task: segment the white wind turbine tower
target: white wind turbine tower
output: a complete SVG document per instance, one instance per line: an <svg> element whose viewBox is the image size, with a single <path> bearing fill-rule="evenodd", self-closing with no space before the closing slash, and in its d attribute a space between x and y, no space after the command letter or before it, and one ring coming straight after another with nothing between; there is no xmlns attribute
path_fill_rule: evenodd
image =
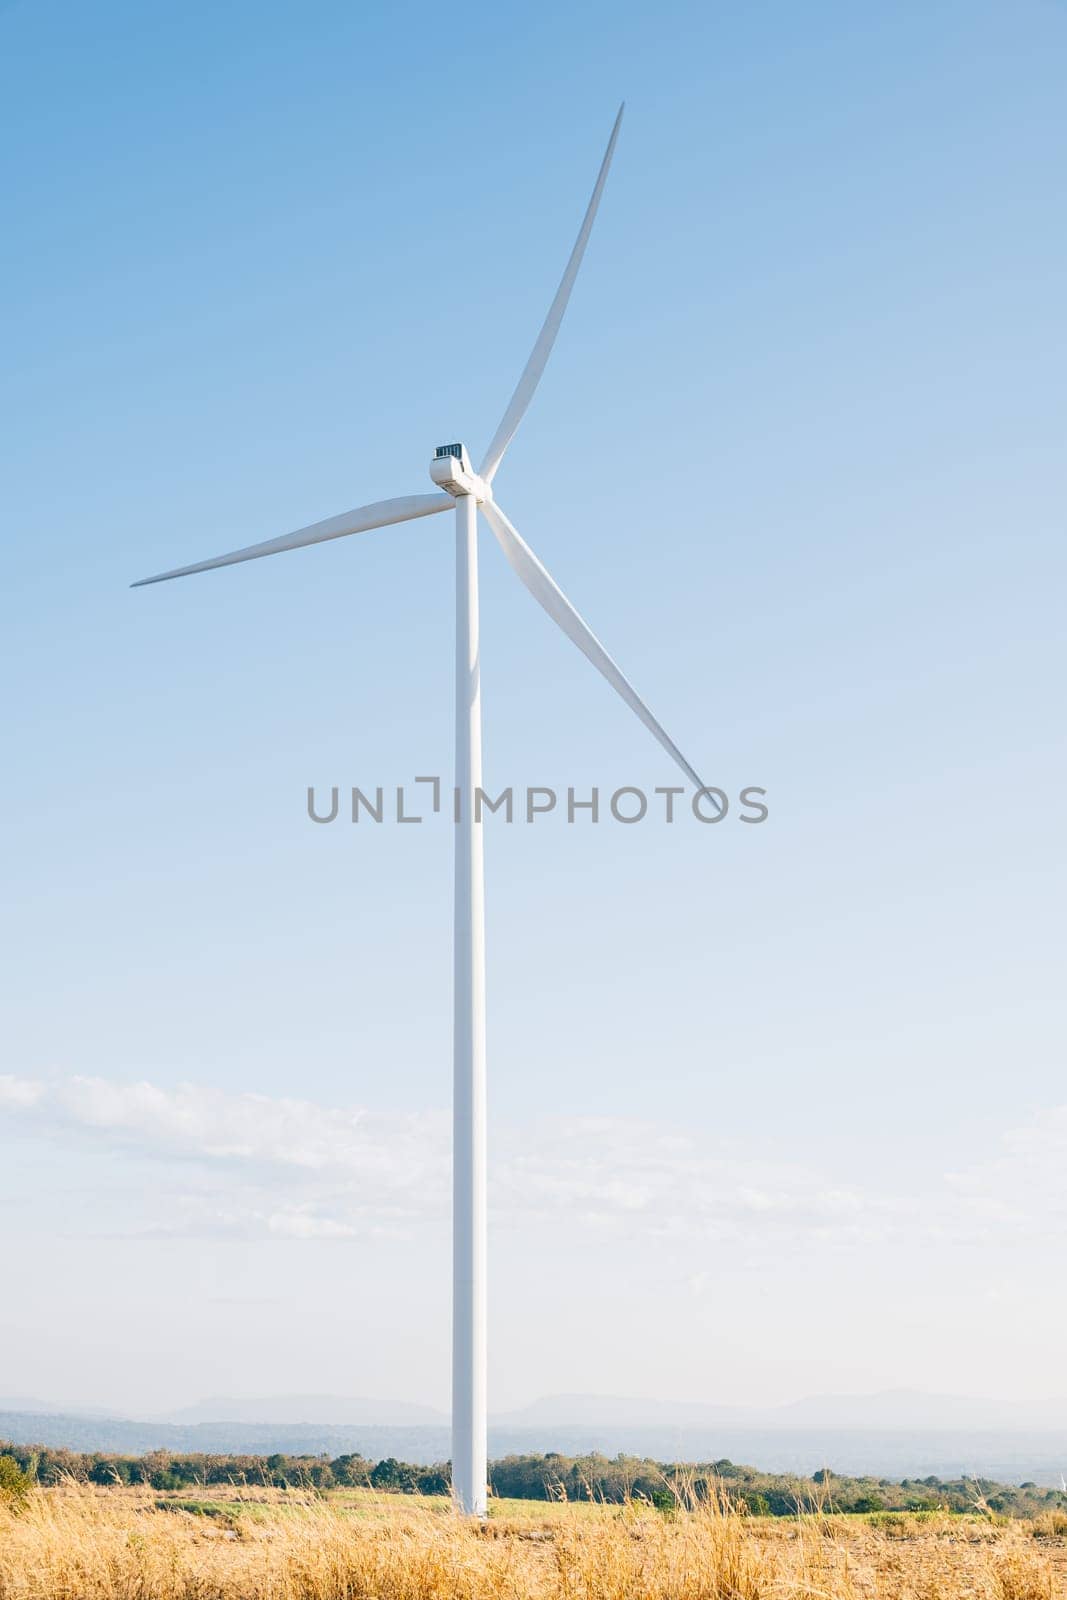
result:
<svg viewBox="0 0 1067 1600"><path fill-rule="evenodd" d="M620 107L581 228L543 327L478 473L473 472L462 444L437 447L429 472L440 492L376 502L267 541L139 581L133 588L202 572L450 510L456 516L456 728L455 774L460 820L456 828L454 932L453 1285L452 1452L454 1496L462 1512L482 1516L486 1510L487 1448L486 1371L486 1090L484 894L481 823L474 802L482 783L477 551L477 514L480 510L516 575L548 614L617 691L699 791L701 780L494 499L492 483L506 451L529 405L553 347L588 242L614 152L623 112Z"/></svg>

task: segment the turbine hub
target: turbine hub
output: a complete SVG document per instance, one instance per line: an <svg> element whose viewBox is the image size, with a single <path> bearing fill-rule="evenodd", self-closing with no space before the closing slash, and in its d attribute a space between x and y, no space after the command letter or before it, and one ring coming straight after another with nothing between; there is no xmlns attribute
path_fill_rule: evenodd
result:
<svg viewBox="0 0 1067 1600"><path fill-rule="evenodd" d="M491 492L488 485L472 469L465 447L460 443L437 446L430 467L430 476L434 483L455 498L472 495L479 504L491 499Z"/></svg>

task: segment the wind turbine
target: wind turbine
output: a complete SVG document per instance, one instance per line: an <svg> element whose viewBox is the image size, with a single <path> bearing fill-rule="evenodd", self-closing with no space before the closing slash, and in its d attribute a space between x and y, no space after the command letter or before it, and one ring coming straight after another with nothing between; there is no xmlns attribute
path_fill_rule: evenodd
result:
<svg viewBox="0 0 1067 1600"><path fill-rule="evenodd" d="M484 890L481 824L475 799L482 786L482 755L477 548L477 514L480 510L515 574L553 620L596 667L700 791L700 778L494 499L492 482L532 398L558 333L593 226L616 145L624 107L620 107L578 236L536 343L477 474L462 443L437 447L429 471L439 491L373 503L263 542L138 581L136 588L452 510L456 518L456 677L455 774L459 812L455 850L454 949L453 1280L452 1449L454 1497L463 1513L485 1516L487 1464L486 1355L486 1089Z"/></svg>

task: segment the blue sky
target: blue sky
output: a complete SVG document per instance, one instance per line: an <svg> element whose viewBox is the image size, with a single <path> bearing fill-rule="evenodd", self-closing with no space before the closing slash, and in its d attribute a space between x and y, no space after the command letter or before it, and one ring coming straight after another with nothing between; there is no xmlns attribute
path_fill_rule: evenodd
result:
<svg viewBox="0 0 1067 1600"><path fill-rule="evenodd" d="M1064 1302L1047 1269L1065 1218L1062 1041L1063 321L1066 11L1061 4L434 7L57 5L0 6L8 223L5 429L7 732L3 1155L12 1223L2 1250L7 1388L128 1407L307 1388L299 1333L314 1307L334 1332L319 1362L323 1388L446 1400L451 839L447 825L314 828L304 815L306 785L390 785L451 767L452 536L440 518L144 592L129 581L388 495L425 490L432 446L459 437L481 453L510 394L570 249L619 98L629 105L598 225L549 371L496 483L499 500L709 782L768 788L767 824L492 827L488 844L495 1405L560 1388L760 1401L897 1383L1023 1395L1053 1388ZM523 593L483 534L483 655L488 785L672 783L663 753Z"/></svg>

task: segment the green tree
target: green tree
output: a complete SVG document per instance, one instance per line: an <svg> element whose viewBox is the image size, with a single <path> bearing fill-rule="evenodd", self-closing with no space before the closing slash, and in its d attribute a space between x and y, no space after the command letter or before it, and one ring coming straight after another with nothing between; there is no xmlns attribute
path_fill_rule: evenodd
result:
<svg viewBox="0 0 1067 1600"><path fill-rule="evenodd" d="M358 1453L341 1455L332 1462L331 1466L336 1482L345 1486L366 1486L369 1481L372 1464Z"/></svg>
<svg viewBox="0 0 1067 1600"><path fill-rule="evenodd" d="M28 1499L30 1488L30 1480L19 1466L17 1461L10 1455L0 1455L0 1504L12 1508L22 1507Z"/></svg>
<svg viewBox="0 0 1067 1600"><path fill-rule="evenodd" d="M385 1458L377 1463L370 1473L370 1485L377 1489L393 1490L411 1493L416 1488L417 1469L394 1458Z"/></svg>
<svg viewBox="0 0 1067 1600"><path fill-rule="evenodd" d="M451 1472L448 1466L442 1464L420 1471L416 1481L417 1492L424 1495L447 1495L451 1489Z"/></svg>

